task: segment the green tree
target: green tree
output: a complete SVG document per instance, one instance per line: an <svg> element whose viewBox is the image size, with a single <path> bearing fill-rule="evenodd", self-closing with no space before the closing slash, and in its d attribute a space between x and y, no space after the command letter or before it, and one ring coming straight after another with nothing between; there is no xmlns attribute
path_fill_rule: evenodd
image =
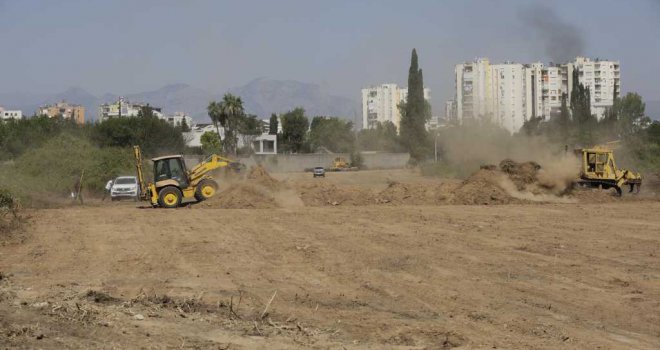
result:
<svg viewBox="0 0 660 350"><path fill-rule="evenodd" d="M202 150L205 154L221 153L222 149L222 143L218 135L214 132L208 131L201 135L200 141Z"/></svg>
<svg viewBox="0 0 660 350"><path fill-rule="evenodd" d="M570 98L570 105L572 121L575 131L575 138L576 142L584 146L594 144L595 140L594 132L597 125L597 120L591 113L591 97L589 89L579 82L579 72L577 69L573 71L573 87Z"/></svg>
<svg viewBox="0 0 660 350"><path fill-rule="evenodd" d="M353 122L343 120L336 117L323 117L317 116L312 119L309 136L310 136L310 144L313 150L324 147L332 152L351 152L354 147L355 137L353 131Z"/></svg>
<svg viewBox="0 0 660 350"><path fill-rule="evenodd" d="M236 156L238 129L241 121L245 114L242 100L240 97L227 93L223 97L220 107L221 112L220 115L220 122L225 130L225 135L224 146L226 151Z"/></svg>
<svg viewBox="0 0 660 350"><path fill-rule="evenodd" d="M269 123L269 134L272 135L276 135L278 132L278 126L279 128L278 122L279 124L278 120L277 115L273 113L270 118Z"/></svg>
<svg viewBox="0 0 660 350"><path fill-rule="evenodd" d="M191 129L187 122L186 123L186 119L182 119L181 125L181 129L183 132L187 132L191 131Z"/></svg>
<svg viewBox="0 0 660 350"><path fill-rule="evenodd" d="M179 153L183 151L185 144L182 133L180 128L171 125L165 121L152 115L148 116L110 118L94 126L91 133L91 138L98 145L102 147L130 147L134 145L139 145L144 153L148 155L157 155L166 152Z"/></svg>
<svg viewBox="0 0 660 350"><path fill-rule="evenodd" d="M557 123L558 139L562 144L568 144L571 124L570 112L567 103L567 94L563 93L561 98L561 102L560 113L557 119Z"/></svg>
<svg viewBox="0 0 660 350"><path fill-rule="evenodd" d="M543 122L544 118L540 116L536 117L533 117L528 120L526 120L521 128L520 132L527 136L537 136L542 134L544 130L543 129Z"/></svg>
<svg viewBox="0 0 660 350"><path fill-rule="evenodd" d="M293 110L286 113L281 117L282 127L283 132L282 133L283 148L288 151L294 153L299 153L303 151L305 147L306 137L309 127L309 121L305 114L305 112L303 108L298 107Z"/></svg>
<svg viewBox="0 0 660 350"><path fill-rule="evenodd" d="M423 76L422 70L418 66L418 57L415 49L413 49L411 57L411 64L409 69L408 82L408 95L406 103L400 107L401 114L401 140L406 149L410 154L413 161L418 162L423 160L428 150L428 134L426 130L425 125L431 115L429 106L426 102L424 97Z"/></svg>
<svg viewBox="0 0 660 350"><path fill-rule="evenodd" d="M222 111L221 110L221 103L219 103L215 101L211 101L207 107L207 112L212 122L216 129L216 135L218 138L221 143L221 134L219 129Z"/></svg>
<svg viewBox="0 0 660 350"><path fill-rule="evenodd" d="M615 105L618 116L618 129L620 137L624 138L628 138L647 128L652 123L649 117L645 115L645 104L639 94L635 93L628 93L622 98L616 99Z"/></svg>
<svg viewBox="0 0 660 350"><path fill-rule="evenodd" d="M252 143L256 137L262 134L262 125L260 120L254 115L249 115L241 118L239 122L238 132L241 136L244 146L248 152L252 152Z"/></svg>
<svg viewBox="0 0 660 350"><path fill-rule="evenodd" d="M403 150L398 135L396 126L390 121L387 121L382 123L378 122L374 128L360 130L357 135L357 142L360 149L364 150L375 151L400 152Z"/></svg>
<svg viewBox="0 0 660 350"><path fill-rule="evenodd" d="M244 112L243 103L241 98L232 94L228 93L223 96L222 102L211 101L208 106L207 109L208 114L216 128L217 133L219 138L220 133L219 126L224 127L225 137L223 141L223 147L225 152L235 155L237 146L238 130L241 121L244 117Z"/></svg>

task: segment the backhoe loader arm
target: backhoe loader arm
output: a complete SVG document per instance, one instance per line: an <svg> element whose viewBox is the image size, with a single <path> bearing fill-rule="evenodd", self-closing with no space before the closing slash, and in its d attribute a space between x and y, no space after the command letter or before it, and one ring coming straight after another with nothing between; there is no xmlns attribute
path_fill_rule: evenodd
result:
<svg viewBox="0 0 660 350"><path fill-rule="evenodd" d="M189 172L189 176L191 183L195 183L200 180L208 173L216 169L229 166L234 167L238 167L242 166L242 164L231 159L227 158L214 154L213 154L192 168Z"/></svg>
<svg viewBox="0 0 660 350"><path fill-rule="evenodd" d="M148 198L148 193L147 186L145 182L142 167L142 159L141 150L139 146L133 146L135 159L136 168L137 176L140 188L140 196L143 200Z"/></svg>

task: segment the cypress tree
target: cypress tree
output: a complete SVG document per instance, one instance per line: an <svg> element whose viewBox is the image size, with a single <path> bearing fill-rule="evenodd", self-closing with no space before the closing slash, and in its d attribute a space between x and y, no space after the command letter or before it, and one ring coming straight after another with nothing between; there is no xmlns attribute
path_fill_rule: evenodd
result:
<svg viewBox="0 0 660 350"><path fill-rule="evenodd" d="M278 124L278 120L276 114L273 113L270 118L269 123L269 134L272 135L276 135L278 132L279 125Z"/></svg>
<svg viewBox="0 0 660 350"><path fill-rule="evenodd" d="M413 161L422 161L425 155L428 137L425 127L426 122L430 116L426 104L424 97L423 72L418 65L418 58L415 48L412 52L408 78L408 94L406 103L400 109L402 113L401 122L401 138L403 143L410 154Z"/></svg>

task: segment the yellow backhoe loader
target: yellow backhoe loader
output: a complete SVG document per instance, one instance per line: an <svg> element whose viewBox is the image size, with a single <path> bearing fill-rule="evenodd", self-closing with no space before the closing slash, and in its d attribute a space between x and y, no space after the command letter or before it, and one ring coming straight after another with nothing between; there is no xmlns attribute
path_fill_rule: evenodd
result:
<svg viewBox="0 0 660 350"><path fill-rule="evenodd" d="M614 188L620 197L623 193L622 189L625 185L629 186L629 192L633 192L636 186L639 193L642 182L641 174L628 170L617 168L614 158L613 152L609 147L601 146L594 146L596 147L575 150L576 154L580 157L581 165L580 179L576 182L581 186L592 187L605 189Z"/></svg>
<svg viewBox="0 0 660 350"><path fill-rule="evenodd" d="M218 189L218 184L209 173L217 168L228 167L238 172L244 167L241 163L213 154L188 171L182 155L172 155L153 158L154 182L145 183L144 178L141 150L139 146L134 146L134 153L137 173L140 189L140 198L151 203L152 207L173 208L179 207L184 200L194 199L199 202L212 197Z"/></svg>

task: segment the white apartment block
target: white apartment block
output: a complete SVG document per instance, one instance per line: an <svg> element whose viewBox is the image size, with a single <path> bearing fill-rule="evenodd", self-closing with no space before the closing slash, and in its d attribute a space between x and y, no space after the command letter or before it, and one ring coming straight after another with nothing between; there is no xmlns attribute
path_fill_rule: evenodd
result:
<svg viewBox="0 0 660 350"><path fill-rule="evenodd" d="M490 94L490 100L492 103L489 109L486 113L493 121L510 131L516 131L520 129L525 121L525 74L523 64L507 63L504 64L491 65L491 81L488 85L491 87Z"/></svg>
<svg viewBox="0 0 660 350"><path fill-rule="evenodd" d="M98 111L98 119L102 121L110 118L119 117L134 117L138 116L141 110L148 105L139 103L132 103L121 97L116 102L108 104L108 103L100 105ZM162 118L161 108L149 106L152 108L153 115L157 117Z"/></svg>
<svg viewBox="0 0 660 350"><path fill-rule="evenodd" d="M620 69L618 61L591 60L583 57L577 57L575 61L559 65L546 66L542 63L523 64L509 63L491 65L487 57L457 65L455 69L455 110L456 118L460 123L466 120L488 118L511 132L517 132L524 122L534 117L550 118L560 112L562 97L566 93L567 106L570 106L570 95L572 91L574 69L578 71L580 83L589 88L591 95L591 111L598 119L602 118L607 108L612 106L614 99L620 90Z"/></svg>
<svg viewBox="0 0 660 350"><path fill-rule="evenodd" d="M399 103L407 101L408 88L399 88L397 84L387 83L362 89L362 128L373 128L379 123L383 123L389 121L393 123L399 131L400 126L401 116L398 107ZM424 97L428 102L430 99L430 90L424 87Z"/></svg>
<svg viewBox="0 0 660 350"><path fill-rule="evenodd" d="M484 117L489 113L492 102L492 94L490 85L491 81L491 72L490 63L487 58L481 58L474 61L456 65L455 70L455 87L456 115L458 120L462 122L464 118L469 119Z"/></svg>
<svg viewBox="0 0 660 350"><path fill-rule="evenodd" d="M579 74L579 82L590 89L591 97L591 112L601 119L604 115L607 108L612 106L615 98L621 92L620 79L620 65L619 61L595 60L590 60L589 58L577 57L575 61L571 63L573 69L577 69Z"/></svg>
<svg viewBox="0 0 660 350"><path fill-rule="evenodd" d="M178 127L182 126L184 123L189 127L187 128L191 128L193 124L193 119L189 116L186 114L182 112L176 112L174 115L168 116L163 115L162 117L158 117L166 121L173 126Z"/></svg>
<svg viewBox="0 0 660 350"><path fill-rule="evenodd" d="M2 107L0 107L0 120L9 120L13 119L15 120L19 120L23 118L23 115L21 110L7 110Z"/></svg>
<svg viewBox="0 0 660 350"><path fill-rule="evenodd" d="M390 83L388 84L383 84L362 89L362 128L374 128L378 123L382 123L389 121L393 123L399 128L401 116L398 109L398 104L401 100L401 89L395 84Z"/></svg>

